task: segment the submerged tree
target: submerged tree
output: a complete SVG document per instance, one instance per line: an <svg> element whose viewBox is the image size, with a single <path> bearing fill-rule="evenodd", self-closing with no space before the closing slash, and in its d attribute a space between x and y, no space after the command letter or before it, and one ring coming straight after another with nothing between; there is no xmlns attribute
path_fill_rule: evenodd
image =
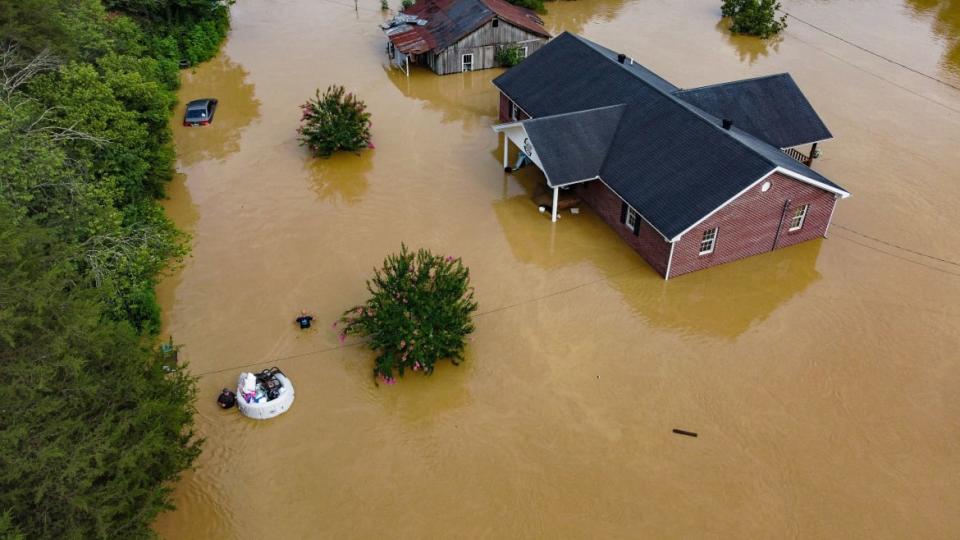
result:
<svg viewBox="0 0 960 540"><path fill-rule="evenodd" d="M348 335L370 337L369 346L378 353L373 374L388 383L393 383L395 371L401 377L407 369L426 374L432 373L437 360L449 359L456 365L462 360L467 336L475 330L470 317L477 307L469 281L469 271L458 258L440 256L423 249L413 254L403 244L400 253L387 256L381 269L376 270L373 278L366 283L371 296L366 303L346 311L335 326L342 324L340 339Z"/></svg>
<svg viewBox="0 0 960 540"><path fill-rule="evenodd" d="M722 13L723 17L730 17L732 21L730 30L735 33L746 34L766 38L776 34L786 28L786 14L777 19L776 12L782 6L778 0L723 0Z"/></svg>
<svg viewBox="0 0 960 540"><path fill-rule="evenodd" d="M356 152L366 147L373 147L370 143L370 114L366 112L366 105L352 93L346 93L344 87L332 85L321 95L318 88L315 96L302 105L301 126L297 129L301 146L307 146L314 155L327 157L340 150Z"/></svg>

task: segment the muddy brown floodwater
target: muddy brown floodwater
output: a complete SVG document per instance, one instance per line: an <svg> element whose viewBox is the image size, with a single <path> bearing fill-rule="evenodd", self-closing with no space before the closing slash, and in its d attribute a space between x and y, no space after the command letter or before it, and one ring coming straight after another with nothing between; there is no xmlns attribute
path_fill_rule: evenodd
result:
<svg viewBox="0 0 960 540"><path fill-rule="evenodd" d="M193 238L193 256L159 287L166 323L200 381L198 425L206 441L203 456L175 488L176 511L162 515L155 528L165 538L607 538L611 537L850 538L956 538L960 533L960 154L960 1L783 1L796 18L782 37L769 43L729 35L719 23L719 0L548 2L550 30L572 30L632 56L683 88L789 70L835 134L815 166L855 194L838 206L831 237L664 282L590 210L552 224L529 201L541 178L533 168L504 175L492 126L496 116L495 70L440 77L416 68L409 78L387 68L377 2L300 0L244 0L235 5L233 29L220 57L185 74L180 98L219 97L221 107L211 128L185 129L174 124L180 161L166 209ZM370 270L403 242L462 257L471 268L480 308L465 364L441 366L432 378L409 376L393 387L374 386L370 352L359 346L341 347L330 325L342 310L363 300ZM294 139L300 102L330 83L342 83L365 99L373 116L374 151L310 160ZM297 400L289 414L257 423L214 406L219 388L233 385L241 367L280 366L297 384ZM315 312L317 328L300 333L291 321L302 306ZM670 433L675 427L700 433L696 439Z"/></svg>

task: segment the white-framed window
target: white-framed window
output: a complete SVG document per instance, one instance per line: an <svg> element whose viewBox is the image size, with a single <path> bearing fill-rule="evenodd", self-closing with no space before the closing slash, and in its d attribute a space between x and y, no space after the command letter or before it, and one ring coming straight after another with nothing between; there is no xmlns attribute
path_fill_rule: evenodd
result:
<svg viewBox="0 0 960 540"><path fill-rule="evenodd" d="M806 204L796 210L793 216L790 224L789 231L795 231L800 230L803 226L809 208L809 204Z"/></svg>
<svg viewBox="0 0 960 540"><path fill-rule="evenodd" d="M525 59L527 58L528 50L528 46L518 47L519 51L519 55L520 59Z"/></svg>
<svg viewBox="0 0 960 540"><path fill-rule="evenodd" d="M715 248L717 238L718 228L713 228L704 232L701 241L699 254L704 255L712 253Z"/></svg>
<svg viewBox="0 0 960 540"><path fill-rule="evenodd" d="M632 231L636 231L639 225L639 217L637 212L632 208L628 208L625 220L625 226Z"/></svg>
<svg viewBox="0 0 960 540"><path fill-rule="evenodd" d="M474 57L473 54L462 54L462 72L473 71L473 61Z"/></svg>
<svg viewBox="0 0 960 540"><path fill-rule="evenodd" d="M518 110L517 106L514 102L510 101L509 109L510 113L510 116L511 120L516 121L518 118L517 114Z"/></svg>

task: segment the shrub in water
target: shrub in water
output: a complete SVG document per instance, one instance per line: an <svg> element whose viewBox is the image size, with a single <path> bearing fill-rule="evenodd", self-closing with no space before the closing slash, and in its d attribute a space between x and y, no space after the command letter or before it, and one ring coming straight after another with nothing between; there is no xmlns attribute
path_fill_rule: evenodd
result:
<svg viewBox="0 0 960 540"><path fill-rule="evenodd" d="M381 9L382 11L386 11L390 9L389 8L388 0L381 0Z"/></svg>
<svg viewBox="0 0 960 540"><path fill-rule="evenodd" d="M375 375L389 384L395 381L394 374L401 376L408 370L430 374L438 360L449 359L456 365L462 360L467 336L475 330L470 317L477 307L469 281L469 271L458 258L440 256L423 249L413 254L404 245L399 253L388 256L381 269L375 270L374 277L366 283L371 296L365 303L346 311L334 326L340 325L340 340L350 335L370 338L369 346L378 353L373 371Z"/></svg>
<svg viewBox="0 0 960 540"><path fill-rule="evenodd" d="M524 59L522 55L522 49L519 47L502 47L497 52L496 60L503 67L512 67L520 63Z"/></svg>
<svg viewBox="0 0 960 540"><path fill-rule="evenodd" d="M402 0L401 5L402 9L404 10L408 9L414 5L415 4L415 0Z"/></svg>
<svg viewBox="0 0 960 540"><path fill-rule="evenodd" d="M776 11L782 6L778 0L723 0L722 15L732 19L730 30L735 33L752 35L764 38L774 35L786 28L786 15L776 18Z"/></svg>
<svg viewBox="0 0 960 540"><path fill-rule="evenodd" d="M363 148L370 147L370 114L366 112L366 105L351 93L346 93L344 87L335 85L329 87L322 97L318 88L316 97L309 100L302 106L301 126L297 129L301 145L306 146L316 155L327 157L334 152L342 150L357 152Z"/></svg>

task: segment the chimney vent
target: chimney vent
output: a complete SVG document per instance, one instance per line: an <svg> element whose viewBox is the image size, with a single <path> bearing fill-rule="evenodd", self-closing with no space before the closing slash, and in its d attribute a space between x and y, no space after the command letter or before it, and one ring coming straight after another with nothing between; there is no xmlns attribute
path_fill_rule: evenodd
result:
<svg viewBox="0 0 960 540"><path fill-rule="evenodd" d="M722 124L724 129L726 130L730 130L733 125L733 121L728 119L723 119Z"/></svg>
<svg viewBox="0 0 960 540"><path fill-rule="evenodd" d="M619 53L617 58L618 62L622 64L625 62L626 56L625 54L621 53Z"/></svg>

